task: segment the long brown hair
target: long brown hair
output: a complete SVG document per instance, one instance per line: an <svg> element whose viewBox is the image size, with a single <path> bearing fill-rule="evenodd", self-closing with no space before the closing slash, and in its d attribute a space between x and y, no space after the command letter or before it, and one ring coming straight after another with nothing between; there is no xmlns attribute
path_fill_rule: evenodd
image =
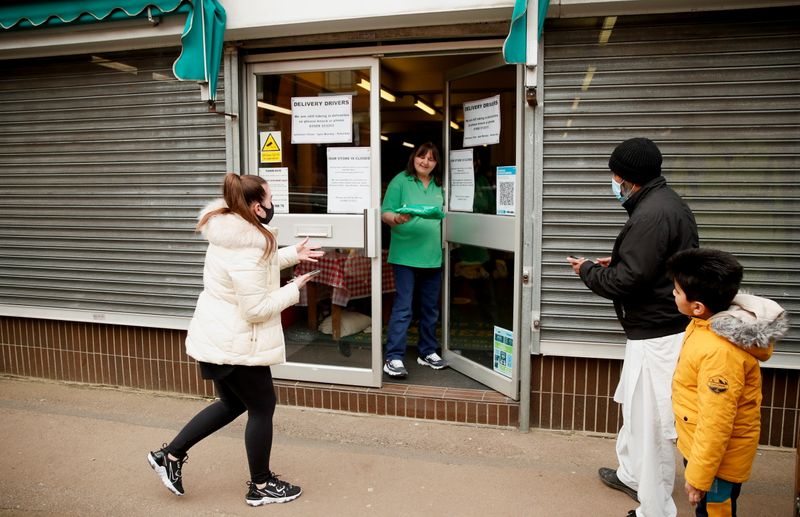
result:
<svg viewBox="0 0 800 517"><path fill-rule="evenodd" d="M251 175L239 175L232 173L227 173L224 179L223 186L223 197L227 206L206 213L200 220L196 228L198 232L205 226L210 218L216 215L233 213L239 216L252 225L264 236L266 243L264 258L274 252L277 246L274 235L263 227L249 206L254 202L262 203L265 193L263 186L268 183L262 177Z"/></svg>
<svg viewBox="0 0 800 517"><path fill-rule="evenodd" d="M411 154L409 158L405 172L412 177L417 177L416 169L414 163L415 157L424 157L430 151L436 161L436 165L432 170L430 175L436 185L441 187L441 160L439 151L435 144L429 141L418 146Z"/></svg>

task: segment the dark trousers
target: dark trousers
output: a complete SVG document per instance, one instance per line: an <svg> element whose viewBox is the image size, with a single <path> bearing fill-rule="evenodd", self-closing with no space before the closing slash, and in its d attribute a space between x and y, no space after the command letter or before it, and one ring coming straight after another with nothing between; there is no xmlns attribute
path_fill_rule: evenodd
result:
<svg viewBox="0 0 800 517"><path fill-rule="evenodd" d="M420 357L424 357L436 351L439 345L436 336L436 326L439 316L439 298L441 287L441 268L417 268L394 264L396 292L387 332L386 355L386 360L403 359L407 348L407 334L411 321L414 295L415 289L418 294L420 307L419 322L419 335L418 352Z"/></svg>
<svg viewBox="0 0 800 517"><path fill-rule="evenodd" d="M269 461L273 437L273 427L272 420L276 404L276 397L270 368L266 366L236 366L233 371L222 379L214 379L214 384L218 399L191 419L168 446L166 450L175 457L182 458L192 446L228 424L247 410L248 416L245 431L245 444L252 483L265 483L270 477Z"/></svg>

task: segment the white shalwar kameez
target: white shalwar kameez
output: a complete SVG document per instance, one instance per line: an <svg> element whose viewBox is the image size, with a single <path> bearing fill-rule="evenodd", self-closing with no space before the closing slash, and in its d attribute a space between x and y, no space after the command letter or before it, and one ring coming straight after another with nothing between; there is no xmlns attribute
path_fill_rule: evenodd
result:
<svg viewBox="0 0 800 517"><path fill-rule="evenodd" d="M675 517L678 511L672 498L675 475L674 441L677 437L671 403L671 382L685 333L681 333L662 337L638 340L627 340L621 377L613 399L622 405L623 425L618 434L616 448L619 464L617 475L621 481L638 492L640 504L636 511L637 517Z"/></svg>

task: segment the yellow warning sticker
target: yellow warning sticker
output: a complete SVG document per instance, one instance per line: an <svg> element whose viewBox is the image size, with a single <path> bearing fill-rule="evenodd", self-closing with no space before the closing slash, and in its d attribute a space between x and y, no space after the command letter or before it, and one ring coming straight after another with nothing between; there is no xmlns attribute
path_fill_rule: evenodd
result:
<svg viewBox="0 0 800 517"><path fill-rule="evenodd" d="M260 163L278 163L282 162L282 151L281 132L277 131L272 131L270 132L261 132L260 135L261 144L260 151Z"/></svg>

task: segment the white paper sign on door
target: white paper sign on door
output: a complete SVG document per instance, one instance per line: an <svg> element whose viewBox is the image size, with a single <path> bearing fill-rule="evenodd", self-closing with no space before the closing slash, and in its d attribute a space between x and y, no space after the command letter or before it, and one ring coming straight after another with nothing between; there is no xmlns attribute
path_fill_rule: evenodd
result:
<svg viewBox="0 0 800 517"><path fill-rule="evenodd" d="M480 145L490 145L499 143L500 139L501 116L500 105L500 95L475 101L466 102L463 104L464 116L464 139L463 143L464 147L468 147Z"/></svg>
<svg viewBox="0 0 800 517"><path fill-rule="evenodd" d="M449 160L450 170L450 202L449 209L455 211L461 211L472 212L474 199L474 174L473 149L466 149L464 150L454 150L450 152Z"/></svg>
<svg viewBox="0 0 800 517"><path fill-rule="evenodd" d="M291 98L292 112L292 136L291 140L292 144L315 143L352 143L353 135L352 95L337 95L333 96L305 97L295 97Z"/></svg>
<svg viewBox="0 0 800 517"><path fill-rule="evenodd" d="M364 209L369 208L370 196L370 179L371 163L369 147L341 147L341 148L327 148L328 184L328 213L362 213Z"/></svg>
<svg viewBox="0 0 800 517"><path fill-rule="evenodd" d="M274 168L258 168L259 176L267 180L272 194L272 202L274 207L275 213L285 214L289 213L288 174L288 167L276 167Z"/></svg>
<svg viewBox="0 0 800 517"><path fill-rule="evenodd" d="M498 166L496 177L497 181L496 200L496 211L497 215L515 215L515 192L516 166Z"/></svg>

